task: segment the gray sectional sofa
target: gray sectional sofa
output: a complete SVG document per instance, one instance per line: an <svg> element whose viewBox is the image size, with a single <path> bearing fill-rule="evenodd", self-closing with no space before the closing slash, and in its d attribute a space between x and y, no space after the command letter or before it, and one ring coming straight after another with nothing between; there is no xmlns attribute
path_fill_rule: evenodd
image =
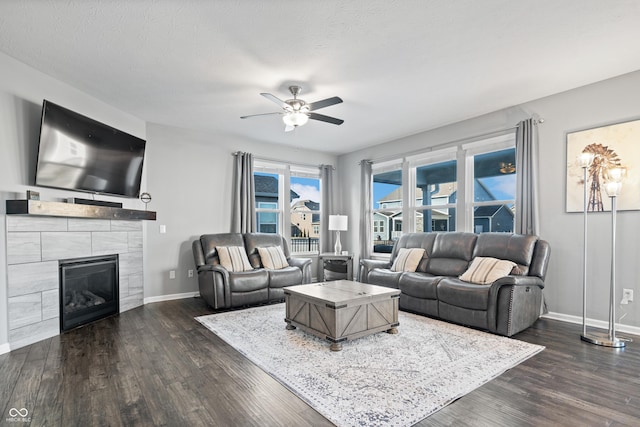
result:
<svg viewBox="0 0 640 427"><path fill-rule="evenodd" d="M361 282L401 289L400 308L409 311L485 330L507 336L515 334L531 326L539 318L542 301L542 291L551 249L547 242L535 236L504 233L487 233L477 234L461 232L434 233L406 233L396 241L389 261L364 259L360 261L359 277ZM475 257L488 257L511 261L516 264L510 274L489 284L479 284L462 281L458 277L465 272ZM392 271L391 267L401 248L423 248L425 252L415 272Z"/></svg>
<svg viewBox="0 0 640 427"><path fill-rule="evenodd" d="M235 307L284 300L284 294L283 287L307 283L311 282L311 259L291 258L286 240L277 234L257 233L220 233L203 235L192 243L192 248L197 271L200 294L209 306L215 309ZM253 270L233 272L228 270L222 266L216 248L221 246L230 247L243 247ZM281 248L290 266L281 269L273 270L264 268L257 248L269 247L276 246Z"/></svg>

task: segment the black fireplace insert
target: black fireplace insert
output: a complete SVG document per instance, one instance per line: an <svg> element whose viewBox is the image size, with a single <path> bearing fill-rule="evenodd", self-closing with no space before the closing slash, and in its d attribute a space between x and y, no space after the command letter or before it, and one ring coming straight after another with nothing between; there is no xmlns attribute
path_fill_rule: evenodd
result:
<svg viewBox="0 0 640 427"><path fill-rule="evenodd" d="M61 331L66 331L119 312L118 254L85 258L79 258L59 261L60 281L61 286L60 293L60 325Z"/></svg>

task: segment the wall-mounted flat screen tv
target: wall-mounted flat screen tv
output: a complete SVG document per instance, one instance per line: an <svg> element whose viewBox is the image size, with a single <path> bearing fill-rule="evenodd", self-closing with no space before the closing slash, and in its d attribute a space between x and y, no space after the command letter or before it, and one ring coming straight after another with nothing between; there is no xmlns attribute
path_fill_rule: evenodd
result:
<svg viewBox="0 0 640 427"><path fill-rule="evenodd" d="M146 141L48 101L44 100L43 105L35 185L40 186L134 198L139 197Z"/></svg>

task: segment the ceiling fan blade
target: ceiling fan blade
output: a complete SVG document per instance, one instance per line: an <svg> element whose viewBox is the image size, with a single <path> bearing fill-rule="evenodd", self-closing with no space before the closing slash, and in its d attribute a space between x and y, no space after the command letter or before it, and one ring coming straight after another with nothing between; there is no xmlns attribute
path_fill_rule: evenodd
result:
<svg viewBox="0 0 640 427"><path fill-rule="evenodd" d="M311 103L308 104L309 110L312 111L327 107L333 105L338 104L343 102L342 98L336 97L331 97L333 98L329 98Z"/></svg>
<svg viewBox="0 0 640 427"><path fill-rule="evenodd" d="M260 93L262 94L259 94L275 103L279 106L284 109L286 109L290 108L288 104L287 104L282 100L275 96L269 93Z"/></svg>
<svg viewBox="0 0 640 427"><path fill-rule="evenodd" d="M277 115L281 115L284 113L278 112L273 112L271 113L265 113L257 114L242 116L239 118L244 119L258 116Z"/></svg>
<svg viewBox="0 0 640 427"><path fill-rule="evenodd" d="M308 115L310 119L318 120L321 121L337 125L341 125L344 121L344 120L316 113L309 113Z"/></svg>

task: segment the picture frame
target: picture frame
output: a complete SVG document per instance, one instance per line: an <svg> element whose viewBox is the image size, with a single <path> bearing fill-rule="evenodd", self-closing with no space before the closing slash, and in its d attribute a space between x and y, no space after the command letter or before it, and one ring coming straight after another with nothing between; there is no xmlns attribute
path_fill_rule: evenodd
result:
<svg viewBox="0 0 640 427"><path fill-rule="evenodd" d="M595 154L597 161L593 162L587 172L588 198L588 212L609 212L611 208L611 201L609 196L605 193L603 172L607 165L618 164L627 168L626 178L622 181L622 189L617 199L617 210L640 210L640 119L623 122L571 132L566 135L567 156L566 181L566 212L584 212L584 171L577 160L582 152L587 151Z"/></svg>

